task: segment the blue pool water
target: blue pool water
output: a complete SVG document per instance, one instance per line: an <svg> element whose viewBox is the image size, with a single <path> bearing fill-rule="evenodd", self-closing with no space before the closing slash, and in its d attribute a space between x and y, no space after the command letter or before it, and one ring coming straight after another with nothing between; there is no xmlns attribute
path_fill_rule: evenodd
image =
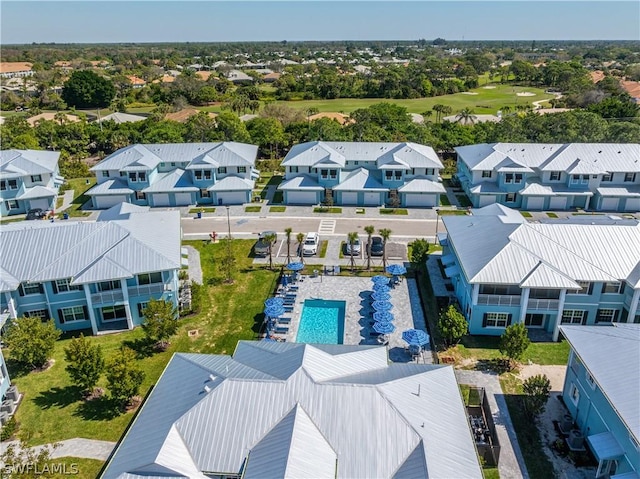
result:
<svg viewBox="0 0 640 479"><path fill-rule="evenodd" d="M296 340L296 342L304 343L327 344L342 344L344 335L345 301L313 300L307 299L304 303Z"/></svg>

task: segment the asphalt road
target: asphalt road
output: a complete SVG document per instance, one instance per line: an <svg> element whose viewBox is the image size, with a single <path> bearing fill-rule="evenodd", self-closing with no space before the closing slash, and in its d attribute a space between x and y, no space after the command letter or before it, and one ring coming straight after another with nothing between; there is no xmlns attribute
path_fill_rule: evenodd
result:
<svg viewBox="0 0 640 479"><path fill-rule="evenodd" d="M231 216L228 223L226 217L207 217L199 219L190 217L182 218L183 239L208 239L210 233L215 231L220 238L226 236L230 227L232 237L245 238L257 237L258 233L269 230L274 231L279 235L284 235L285 228L292 227L294 236L298 233L317 232L323 237L332 237L345 236L350 232L358 232L361 237L367 236L363 228L367 225L373 225L378 230L384 228L390 229L392 233L392 238L424 238L433 241L436 233L436 219L385 218L381 219L342 217L321 218L315 217L285 217L279 216L265 217L249 216L237 217ZM440 220L437 231L442 232L444 228Z"/></svg>

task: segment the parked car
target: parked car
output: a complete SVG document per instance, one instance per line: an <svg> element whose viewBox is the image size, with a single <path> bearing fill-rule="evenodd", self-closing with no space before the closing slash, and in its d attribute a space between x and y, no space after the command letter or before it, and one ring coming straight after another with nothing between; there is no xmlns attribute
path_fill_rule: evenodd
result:
<svg viewBox="0 0 640 479"><path fill-rule="evenodd" d="M371 256L382 256L384 247L382 238L378 236L373 236L371 242L371 253L370 251Z"/></svg>
<svg viewBox="0 0 640 479"><path fill-rule="evenodd" d="M303 245L303 255L307 256L308 255L316 255L320 241L318 233L314 232L309 232L306 236Z"/></svg>
<svg viewBox="0 0 640 479"><path fill-rule="evenodd" d="M26 220L32 220L41 219L45 217L46 213L43 209L39 208L35 208L37 209L32 209L27 212L26 216Z"/></svg>
<svg viewBox="0 0 640 479"><path fill-rule="evenodd" d="M361 251L361 244L359 239L355 239L355 240L352 245L347 239L347 241L345 247L345 254L347 255L351 255L352 249L354 255L359 255Z"/></svg>
<svg viewBox="0 0 640 479"><path fill-rule="evenodd" d="M254 254L260 256L267 256L271 247L277 241L277 237L276 232L272 231L266 231L259 234L258 241L254 248ZM269 235L273 235L273 242L266 241L266 239Z"/></svg>

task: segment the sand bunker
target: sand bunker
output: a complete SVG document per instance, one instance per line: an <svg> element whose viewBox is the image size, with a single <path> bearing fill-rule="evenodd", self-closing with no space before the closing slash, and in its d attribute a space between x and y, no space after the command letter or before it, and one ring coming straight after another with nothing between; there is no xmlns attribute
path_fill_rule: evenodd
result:
<svg viewBox="0 0 640 479"><path fill-rule="evenodd" d="M469 95L478 95L478 93L476 92L462 92L462 94Z"/></svg>
<svg viewBox="0 0 640 479"><path fill-rule="evenodd" d="M520 97L527 97L536 96L536 94L535 93L527 92L520 92L516 94L516 95Z"/></svg>
<svg viewBox="0 0 640 479"><path fill-rule="evenodd" d="M494 89L497 87L495 86L485 86L481 88L485 89Z"/></svg>

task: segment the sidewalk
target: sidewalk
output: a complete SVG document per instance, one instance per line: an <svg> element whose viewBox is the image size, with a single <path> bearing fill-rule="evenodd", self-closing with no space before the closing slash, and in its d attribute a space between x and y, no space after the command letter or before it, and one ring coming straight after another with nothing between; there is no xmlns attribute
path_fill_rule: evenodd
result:
<svg viewBox="0 0 640 479"><path fill-rule="evenodd" d="M106 461L116 445L114 442L77 438L61 441L55 444L59 445L51 454L51 458L73 457L99 460ZM19 441L0 442L0 456L4 453L11 444L19 447ZM36 451L47 446L52 447L51 443L39 446L36 446L31 449Z"/></svg>

